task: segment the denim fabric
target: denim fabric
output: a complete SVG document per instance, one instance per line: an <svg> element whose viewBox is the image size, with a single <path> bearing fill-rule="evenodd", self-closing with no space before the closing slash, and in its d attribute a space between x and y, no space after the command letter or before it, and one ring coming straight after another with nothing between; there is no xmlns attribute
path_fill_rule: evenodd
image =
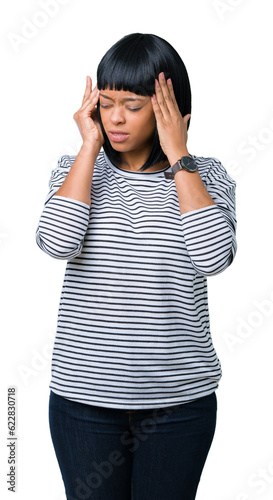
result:
<svg viewBox="0 0 273 500"><path fill-rule="evenodd" d="M49 405L49 418L51 435L56 455L62 475L68 500L194 500L200 478L213 438L216 424L217 402L215 393L184 404L157 409L133 410L114 409L87 405L71 401L58 395L51 391Z"/></svg>

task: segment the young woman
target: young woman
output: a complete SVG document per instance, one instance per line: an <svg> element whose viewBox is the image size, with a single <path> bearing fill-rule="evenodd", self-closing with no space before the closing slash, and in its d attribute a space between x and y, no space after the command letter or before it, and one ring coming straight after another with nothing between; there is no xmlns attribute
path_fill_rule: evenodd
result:
<svg viewBox="0 0 273 500"><path fill-rule="evenodd" d="M221 272L231 264L235 254L235 184L218 159L191 155L186 147L191 108L191 91L186 69L179 55L169 43L155 35L131 34L118 41L104 56L98 67L96 87L88 75L82 105L74 116L84 142L77 156L62 156L51 176L50 189L37 231L37 244L52 257L68 260L60 302L58 325L53 354L49 413L51 434L68 499L144 500L193 500L214 434L216 419L216 390L221 374L221 367L211 339L207 296L206 278Z"/></svg>

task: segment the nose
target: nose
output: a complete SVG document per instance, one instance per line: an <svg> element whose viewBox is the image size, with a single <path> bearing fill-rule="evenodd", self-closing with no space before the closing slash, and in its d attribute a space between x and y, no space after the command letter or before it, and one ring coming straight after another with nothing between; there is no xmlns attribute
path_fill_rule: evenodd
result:
<svg viewBox="0 0 273 500"><path fill-rule="evenodd" d="M116 124L125 123L125 115L122 106L114 106L112 110L111 116L111 120L113 124Z"/></svg>

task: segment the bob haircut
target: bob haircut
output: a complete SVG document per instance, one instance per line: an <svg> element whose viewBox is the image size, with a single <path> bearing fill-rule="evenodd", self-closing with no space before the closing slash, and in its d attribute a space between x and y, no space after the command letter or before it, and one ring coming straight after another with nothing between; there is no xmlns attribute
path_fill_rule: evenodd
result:
<svg viewBox="0 0 273 500"><path fill-rule="evenodd" d="M191 113L191 93L190 84L186 68L181 58L174 48L165 40L153 34L148 34L134 33L124 37L114 44L106 53L98 65L97 74L97 85L99 90L105 89L129 91L136 94L146 96L152 96L155 92L155 78L158 78L159 72L164 72L166 79L171 78L178 106L183 117L184 116ZM141 169L143 171L155 164L168 159L161 149L157 128L155 128L155 132L152 149L149 157ZM106 154L111 162L117 166L121 161L119 153L113 149L107 137L101 121L100 110L100 105L98 101L97 109L99 122L101 126L105 141L103 147ZM190 119L186 127L189 127Z"/></svg>

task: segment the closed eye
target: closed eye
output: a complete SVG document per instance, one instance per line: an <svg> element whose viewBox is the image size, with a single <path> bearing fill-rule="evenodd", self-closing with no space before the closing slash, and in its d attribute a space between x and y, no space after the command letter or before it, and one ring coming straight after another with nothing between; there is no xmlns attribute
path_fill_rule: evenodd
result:
<svg viewBox="0 0 273 500"><path fill-rule="evenodd" d="M100 107L104 109L108 109L113 106L109 104L101 104L100 102ZM128 110L135 112L140 110L141 108L142 107L133 108L127 107Z"/></svg>

